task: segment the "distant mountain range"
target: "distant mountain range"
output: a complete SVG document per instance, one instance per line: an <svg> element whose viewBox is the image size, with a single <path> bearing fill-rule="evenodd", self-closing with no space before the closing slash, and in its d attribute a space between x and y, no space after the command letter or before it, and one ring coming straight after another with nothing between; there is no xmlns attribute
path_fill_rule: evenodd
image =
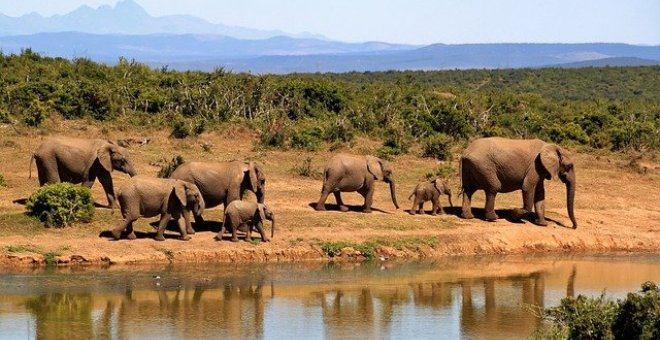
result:
<svg viewBox="0 0 660 340"><path fill-rule="evenodd" d="M19 17L11 17L0 14L0 36L15 35L24 35L47 32L80 32L102 34L124 34L139 35L159 33L180 34L203 34L222 35L242 39L264 39L276 36L288 36L298 38L326 39L325 37L308 33L292 34L277 30L269 31L211 23L203 19L187 15L172 15L157 17L152 17L138 4L131 0L124 0L119 2L113 7L106 5L101 6L95 9L88 6L82 6L68 14L43 17L35 12Z"/></svg>
<svg viewBox="0 0 660 340"><path fill-rule="evenodd" d="M86 58L105 63L116 63L121 56L158 67L166 65L170 68L184 70L192 69L209 70L220 67L237 72L269 73L373 71L394 70L427 70L481 68L562 67L660 65L660 46L643 46L603 43L577 44L482 44L413 46L378 42L348 43L335 41L311 34L296 35L277 31L264 31L214 24L192 16L174 16L152 17L132 0L124 0L113 7L104 6L94 9L84 6L66 15L45 18L37 14L31 14L16 18L0 15L0 49L2 53L18 53L26 47L44 55L71 58Z"/></svg>

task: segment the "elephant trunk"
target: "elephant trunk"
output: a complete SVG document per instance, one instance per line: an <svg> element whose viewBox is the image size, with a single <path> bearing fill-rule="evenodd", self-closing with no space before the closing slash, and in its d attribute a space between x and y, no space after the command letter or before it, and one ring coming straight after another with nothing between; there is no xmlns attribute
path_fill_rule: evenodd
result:
<svg viewBox="0 0 660 340"><path fill-rule="evenodd" d="M200 200L196 202L193 208L193 214L196 216L200 216L203 214L205 207L205 203L204 201L200 199Z"/></svg>
<svg viewBox="0 0 660 340"><path fill-rule="evenodd" d="M271 228L271 240L274 236L275 228L276 221L275 223L275 217L274 214L271 218L271 223L272 221Z"/></svg>
<svg viewBox="0 0 660 340"><path fill-rule="evenodd" d="M577 228L577 223L574 212L575 188L576 186L575 175L572 170L567 177L565 182L566 186L567 194L567 208L569 217L572 223L574 229Z"/></svg>
<svg viewBox="0 0 660 340"><path fill-rule="evenodd" d="M132 164L132 163L127 161L123 170L124 170L125 173L129 174L130 177L133 177L137 175L137 173Z"/></svg>
<svg viewBox="0 0 660 340"><path fill-rule="evenodd" d="M395 184L394 180L390 180L389 183L390 187L390 191L393 204L395 205L396 209L399 209L399 206L397 202L396 195Z"/></svg>

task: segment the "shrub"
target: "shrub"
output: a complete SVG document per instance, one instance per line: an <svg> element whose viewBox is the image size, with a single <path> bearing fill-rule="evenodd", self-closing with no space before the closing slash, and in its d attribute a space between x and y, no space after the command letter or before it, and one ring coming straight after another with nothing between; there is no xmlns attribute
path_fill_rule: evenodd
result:
<svg viewBox="0 0 660 340"><path fill-rule="evenodd" d="M299 166L294 166L292 170L296 174L300 176L307 177L317 178L319 179L323 177L321 172L314 169L312 165L312 157L306 157Z"/></svg>
<svg viewBox="0 0 660 340"><path fill-rule="evenodd" d="M5 187L7 187L7 184L5 179L3 175L1 173L0 175L0 188Z"/></svg>
<svg viewBox="0 0 660 340"><path fill-rule="evenodd" d="M552 321L570 339L613 339L613 335L611 325L615 318L617 313L617 307L616 303L608 299L603 294L597 298L591 298L581 295L576 298L569 297L562 299L559 306L546 309L545 314L545 318Z"/></svg>
<svg viewBox="0 0 660 340"><path fill-rule="evenodd" d="M161 168L158 174L157 173L157 177L162 178L169 178L174 171L175 171L177 167L184 163L185 161L182 156L178 155L177 155L169 162L163 166Z"/></svg>
<svg viewBox="0 0 660 340"><path fill-rule="evenodd" d="M68 183L57 183L42 187L30 196L26 204L27 214L31 216L37 217L48 227L65 227L77 222L81 222L86 223L91 222L94 214L94 203L92 197L91 190L85 187Z"/></svg>
<svg viewBox="0 0 660 340"><path fill-rule="evenodd" d="M11 118L9 114L9 112L2 108L0 108L0 123L4 124L8 124L11 123Z"/></svg>
<svg viewBox="0 0 660 340"><path fill-rule="evenodd" d="M179 139L183 139L192 136L197 136L205 131L205 125L204 121L200 121L196 123L188 122L184 120L178 120L173 123L171 137Z"/></svg>
<svg viewBox="0 0 660 340"><path fill-rule="evenodd" d="M266 131L261 134L259 140L259 144L266 147L271 147L280 148L284 146L286 140L286 136L283 128L278 130Z"/></svg>
<svg viewBox="0 0 660 340"><path fill-rule="evenodd" d="M454 175L455 174L455 170L451 165L445 164L441 164L443 165L440 165L435 169L426 173L425 178L426 180L430 180L438 178L449 178L449 177Z"/></svg>
<svg viewBox="0 0 660 340"><path fill-rule="evenodd" d="M316 151L320 149L322 141L320 137L320 131L316 129L295 129L291 135L291 147L297 149L301 149L309 151Z"/></svg>
<svg viewBox="0 0 660 340"><path fill-rule="evenodd" d="M613 301L605 298L604 294L597 298L590 298L580 295L576 298L569 297L562 300L559 306L545 309L542 314L544 319L553 322L549 327L543 327L536 332L536 338L600 339L660 339L660 290L657 285L651 282L647 282L642 285L641 291L637 293L629 293L626 298Z"/></svg>
<svg viewBox="0 0 660 340"><path fill-rule="evenodd" d="M453 139L449 136L445 134L436 134L426 138L423 142L422 149L423 147L423 157L431 157L440 160L451 160L452 158L451 148L453 143Z"/></svg>
<svg viewBox="0 0 660 340"><path fill-rule="evenodd" d="M37 127L41 125L45 121L48 116L48 112L46 106L40 101L35 99L31 103L29 107L23 117L22 120L24 124L30 127Z"/></svg>
<svg viewBox="0 0 660 340"><path fill-rule="evenodd" d="M640 293L629 293L625 299L618 302L619 313L614 321L613 330L615 338L620 339L660 339L660 290L657 285L651 282L647 282L642 285L642 289Z"/></svg>

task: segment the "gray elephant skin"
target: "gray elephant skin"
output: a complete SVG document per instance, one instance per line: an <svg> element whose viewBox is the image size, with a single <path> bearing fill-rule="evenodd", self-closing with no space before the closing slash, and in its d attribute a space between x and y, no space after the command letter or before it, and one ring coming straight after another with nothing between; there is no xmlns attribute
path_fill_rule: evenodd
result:
<svg viewBox="0 0 660 340"><path fill-rule="evenodd" d="M425 201L432 201L432 206L431 215L435 215L438 213L442 214L443 213L442 207L439 202L440 195L447 195L450 206L454 207L451 198L452 193L447 182L436 179L435 180L419 183L408 198L409 200L414 197L412 208L410 210L410 214L414 215L416 212L424 214L423 205Z"/></svg>
<svg viewBox="0 0 660 340"><path fill-rule="evenodd" d="M249 190L255 193L258 202L263 203L265 199L265 183L266 179L262 165L258 162L253 162L232 161L230 162L190 162L180 165L172 174L170 178L182 180L187 182L194 183L199 189L205 201L207 208L212 208L221 204L226 208L231 201L238 200L242 200L244 191ZM195 219L197 223L204 223L201 214L195 214Z"/></svg>
<svg viewBox="0 0 660 340"><path fill-rule="evenodd" d="M115 203L115 196L111 171L117 170L135 177L136 172L131 161L129 161L126 150L112 142L101 139L83 139L63 137L52 137L44 140L31 157L36 161L40 186L61 182L80 183L90 189L97 178L103 187L108 201L108 207L113 207ZM32 162L30 162L30 178L31 176Z"/></svg>
<svg viewBox="0 0 660 340"><path fill-rule="evenodd" d="M216 235L215 239L221 241L224 234L225 230L232 233L231 242L238 242L237 231L241 225L246 225L246 241L251 242L251 233L254 228L261 234L261 239L264 243L269 241L263 229L263 221L268 220L272 221L271 232L271 238L274 237L275 225L275 217L273 212L264 204L246 201L236 200L230 203L225 209L223 223L220 232Z"/></svg>
<svg viewBox="0 0 660 340"><path fill-rule="evenodd" d="M463 153L460 160L460 173L462 184L463 197L462 218L474 218L471 209L471 197L476 190L484 190L486 195L485 214L485 220L493 221L498 218L494 209L496 194L522 190L523 200L523 208L517 215L531 212L534 207L537 216L533 223L543 226L548 225L545 216L545 197L544 180L549 180L558 177L566 186L566 200L568 214L574 228L578 228L574 212L576 181L574 165L569 156L567 151L556 145L547 143L541 140L515 140L495 137L474 140Z"/></svg>
<svg viewBox="0 0 660 340"><path fill-rule="evenodd" d="M155 240L164 241L164 231L170 219L177 220L181 233L180 238L184 240L189 240L194 231L191 225L190 212L201 214L205 207L204 201L200 192L194 184L179 180L173 179L153 178L141 176L135 176L121 186L118 199L124 221L112 231L114 239L120 239L121 235L125 230L128 239L136 239L132 223L141 217L152 217L160 215L160 219ZM183 216L184 223L180 222Z"/></svg>
<svg viewBox="0 0 660 340"><path fill-rule="evenodd" d="M321 211L325 210L325 202L329 194L333 193L340 210L343 211L348 211L341 198L341 192L357 192L364 197L365 200L363 208L365 213L370 213L371 209L376 180L381 180L389 184L391 197L393 203L398 210L399 208L396 197L395 180L394 182L392 168L389 162L372 156L359 156L344 154L338 154L333 157L326 166L324 173L324 180L321 193L321 196L314 209Z"/></svg>

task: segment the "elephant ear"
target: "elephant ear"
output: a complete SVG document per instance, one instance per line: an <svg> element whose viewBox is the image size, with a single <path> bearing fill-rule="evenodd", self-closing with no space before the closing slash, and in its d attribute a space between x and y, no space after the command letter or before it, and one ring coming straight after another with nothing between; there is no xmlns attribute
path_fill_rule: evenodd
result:
<svg viewBox="0 0 660 340"><path fill-rule="evenodd" d="M366 157L368 170L372 175L374 175L377 180L383 180L382 164L382 160L378 158L372 156L368 156Z"/></svg>
<svg viewBox="0 0 660 340"><path fill-rule="evenodd" d="M258 204L258 212L261 219L261 221L266 221L266 219L264 209L264 204Z"/></svg>
<svg viewBox="0 0 660 340"><path fill-rule="evenodd" d="M173 191L175 195L183 206L187 206L187 198L185 186L183 183L176 183L173 187Z"/></svg>
<svg viewBox="0 0 660 340"><path fill-rule="evenodd" d="M111 153L111 146L110 144L106 144L98 149L97 152L97 157L99 161L103 168L109 172L113 170L112 166Z"/></svg>
<svg viewBox="0 0 660 340"><path fill-rule="evenodd" d="M255 161L250 161L248 164L248 170L250 183L252 190L256 192L258 187L258 177L257 172L258 166Z"/></svg>
<svg viewBox="0 0 660 340"><path fill-rule="evenodd" d="M540 150L539 157L543 166L548 173L551 179L558 176L559 172L560 160L560 156L561 154L559 148L555 145L551 144L547 144Z"/></svg>
<svg viewBox="0 0 660 340"><path fill-rule="evenodd" d="M438 179L434 179L432 182L434 186L434 187L437 191L441 193L443 192L443 188L444 184L440 181Z"/></svg>

